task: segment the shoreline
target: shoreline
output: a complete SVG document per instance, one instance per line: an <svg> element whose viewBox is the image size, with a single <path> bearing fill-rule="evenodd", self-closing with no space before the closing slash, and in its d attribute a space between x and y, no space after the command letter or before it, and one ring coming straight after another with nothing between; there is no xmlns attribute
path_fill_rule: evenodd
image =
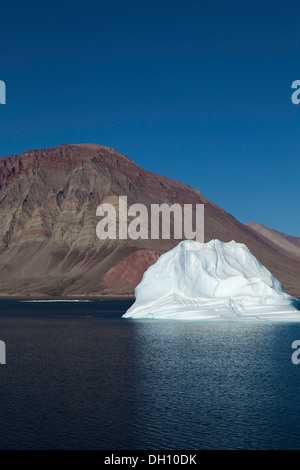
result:
<svg viewBox="0 0 300 470"><path fill-rule="evenodd" d="M95 300L93 301L102 300L134 300L136 296L111 296L113 295L105 296L106 295L100 296L80 296L82 295L74 296L63 296L59 297L45 296L4 296L0 295L0 301L3 300L42 300L40 301L47 300L55 300L59 301L59 300L63 301L74 300Z"/></svg>

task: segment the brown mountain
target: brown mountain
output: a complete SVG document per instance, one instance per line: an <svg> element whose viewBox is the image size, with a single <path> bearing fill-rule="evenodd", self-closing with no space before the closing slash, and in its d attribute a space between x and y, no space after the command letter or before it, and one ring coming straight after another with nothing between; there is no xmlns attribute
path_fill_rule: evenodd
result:
<svg viewBox="0 0 300 470"><path fill-rule="evenodd" d="M205 240L217 238L223 241L235 240L244 243L283 284L287 291L294 295L300 295L300 268L299 257L252 228L240 223L232 216L205 198L198 190L175 180L146 171L127 157L110 148L94 144L81 145L63 145L58 148L28 151L24 154L0 159L0 267L1 271L0 292L1 296L65 296L132 295L145 270L165 251L173 247L179 241L169 240L99 240L96 235L96 226L100 219L96 215L96 209L100 203L108 202L117 205L119 195L128 195L128 205L139 202L149 207L151 203L205 203Z"/></svg>
<svg viewBox="0 0 300 470"><path fill-rule="evenodd" d="M267 227L259 223L254 222L251 222L244 225L246 225L256 231L256 232L261 234L280 247L296 256L300 257L300 238L287 235L283 233Z"/></svg>

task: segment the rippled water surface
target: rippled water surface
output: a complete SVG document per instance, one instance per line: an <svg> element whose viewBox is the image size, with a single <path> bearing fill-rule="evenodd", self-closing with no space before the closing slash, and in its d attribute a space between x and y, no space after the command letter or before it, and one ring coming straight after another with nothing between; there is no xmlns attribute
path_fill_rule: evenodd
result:
<svg viewBox="0 0 300 470"><path fill-rule="evenodd" d="M300 324L278 323L231 323L183 322L156 320L127 320L120 318L132 302L128 301L34 303L2 300L0 304L0 339L7 343L7 364L0 367L0 449L167 449L300 449L300 365L291 364L292 342L300 339Z"/></svg>

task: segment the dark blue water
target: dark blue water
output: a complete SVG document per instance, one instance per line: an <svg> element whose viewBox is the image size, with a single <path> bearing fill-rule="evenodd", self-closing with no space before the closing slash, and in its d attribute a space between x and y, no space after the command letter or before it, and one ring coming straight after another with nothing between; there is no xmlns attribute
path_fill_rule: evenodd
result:
<svg viewBox="0 0 300 470"><path fill-rule="evenodd" d="M113 301L82 303L23 303L15 301L0 301L0 339L7 343L7 364L0 367L0 449L166 449L300 449L300 367L291 363L292 342L300 338L300 324L182 322L154 320L125 320L120 317L130 305L131 301Z"/></svg>

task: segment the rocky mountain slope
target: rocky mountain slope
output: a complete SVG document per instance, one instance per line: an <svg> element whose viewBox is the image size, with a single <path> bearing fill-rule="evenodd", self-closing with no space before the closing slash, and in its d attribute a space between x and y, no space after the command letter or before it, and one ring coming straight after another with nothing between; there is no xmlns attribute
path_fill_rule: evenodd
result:
<svg viewBox="0 0 300 470"><path fill-rule="evenodd" d="M293 254L300 257L300 238L295 237L287 235L283 233L267 227L259 223L253 222L245 224L250 227L258 233L261 234L280 247Z"/></svg>
<svg viewBox="0 0 300 470"><path fill-rule="evenodd" d="M98 240L95 229L100 218L95 216L99 203L109 202L117 206L119 195L128 195L128 205L138 202L149 206L153 203L205 204L205 242L215 238L225 241L235 241L245 243L257 258L281 281L288 292L300 296L300 265L298 256L252 228L240 223L232 216L208 200L197 190L178 181L146 171L127 157L110 148L94 144L80 145L63 145L57 148L27 151L26 154L0 158L0 213L1 217L0 234L0 296L96 296L100 295L119 296L132 295L144 272L161 254L176 245L179 240Z"/></svg>

